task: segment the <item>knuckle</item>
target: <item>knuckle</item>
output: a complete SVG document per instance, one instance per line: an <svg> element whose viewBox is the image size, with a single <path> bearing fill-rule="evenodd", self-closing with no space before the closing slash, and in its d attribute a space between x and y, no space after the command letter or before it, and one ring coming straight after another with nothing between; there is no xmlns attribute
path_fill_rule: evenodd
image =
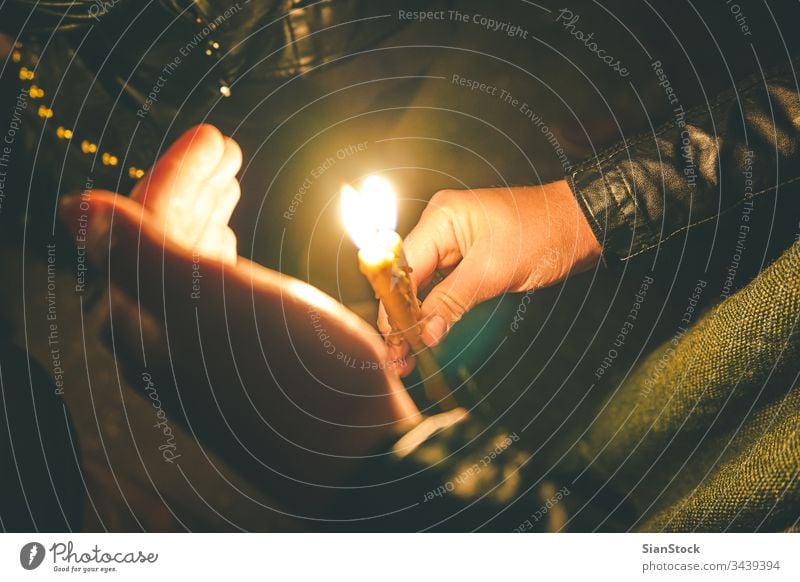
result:
<svg viewBox="0 0 800 582"><path fill-rule="evenodd" d="M449 204L458 196L458 191L449 189L446 189L437 191L432 197L431 196L430 205L435 207L444 206Z"/></svg>

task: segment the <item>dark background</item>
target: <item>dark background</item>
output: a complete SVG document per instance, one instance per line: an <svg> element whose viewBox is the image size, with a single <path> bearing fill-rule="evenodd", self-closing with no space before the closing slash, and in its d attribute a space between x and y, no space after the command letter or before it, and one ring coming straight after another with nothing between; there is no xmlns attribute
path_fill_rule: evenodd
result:
<svg viewBox="0 0 800 582"><path fill-rule="evenodd" d="M441 189L542 183L563 177L563 168L546 137L518 111L494 97L451 83L454 74L505 89L542 116L573 163L668 120L672 111L649 63L660 59L684 108L702 105L749 73L787 62L794 48L796 8L739 1L753 36L744 36L725 2L573 2L569 8L582 17L579 26L631 71L622 79L553 20L560 5L543 0L536 5L520 1L431 3L518 24L529 31L528 39L510 38L468 22L401 23L396 19L401 3L363 8L349 17L390 16L321 32L310 52L336 48L332 62L319 62L301 76L277 72L269 56L274 29L225 31L230 43L208 59L199 48L181 74L170 80L161 99L141 124L136 116L137 98L147 94L157 72L197 29L185 19L174 22L156 2L130 9L124 1L91 31L80 27L53 35L26 28L5 31L11 40L20 32L24 59L38 59L37 80L57 115L44 124L32 100L13 149L13 164L0 216L3 276L0 286L0 310L7 342L28 352L7 348L2 371L6 410L30 408L28 367L7 364L27 360L47 384L46 243L57 242L59 324L66 382L64 398L83 461L82 482L88 495L77 509L86 530L305 529L309 524L286 517L256 483L247 482L184 431L177 436L187 475L162 461L148 403L116 363L106 339L107 298L98 284L81 297L74 293L74 250L54 218L58 195L82 189L89 175L97 186L126 193L132 187L128 167L147 168L173 138L198 121L211 122L239 141L244 151L243 198L233 219L241 254L272 268L310 282L374 322L376 305L366 281L358 274L354 249L343 233L336 202L340 184L379 171L395 183L401 198L399 233L408 233L432 194ZM643 354L676 331L698 278L709 282L701 300L704 306L718 301L736 242L737 215L673 238L658 250L612 269L601 267L534 295L518 332L509 328L522 297L513 294L480 307L461 322L440 351L441 361L454 384L472 378L460 395L484 417L520 434L543 467L570 467L578 440L607 396ZM788 189L758 203L736 284L739 288L793 240L798 228ZM610 349L645 275L655 277L636 326L608 372L596 381L594 372ZM345 146L367 141L366 151L339 160L310 186L291 221L283 216L310 171ZM19 66L6 59L1 76L0 130L7 127L19 85ZM44 403L54 409L52 458L72 469L76 453L61 424L60 402ZM120 157L119 167L94 166L78 145L85 138ZM57 124L73 128L77 137L70 145L54 136ZM216 67L228 47L236 47L235 67ZM231 85L231 98L219 96L221 82ZM116 345L124 361L125 338L119 336ZM408 387L421 398L412 376Z"/></svg>

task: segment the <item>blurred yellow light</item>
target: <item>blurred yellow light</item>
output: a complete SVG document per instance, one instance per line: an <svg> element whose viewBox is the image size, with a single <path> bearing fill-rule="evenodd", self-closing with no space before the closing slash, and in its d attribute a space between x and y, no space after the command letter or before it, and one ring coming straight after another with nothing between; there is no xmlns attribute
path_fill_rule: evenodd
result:
<svg viewBox="0 0 800 582"><path fill-rule="evenodd" d="M61 139L69 140L74 136L72 130L62 127L64 126L59 126L56 131L57 136Z"/></svg>
<svg viewBox="0 0 800 582"><path fill-rule="evenodd" d="M105 151L102 156L101 160L104 165L115 166L118 164L118 158L115 156Z"/></svg>
<svg viewBox="0 0 800 582"><path fill-rule="evenodd" d="M381 245L382 240L386 240L385 233L391 233L395 231L397 220L397 206L396 195L392 186L386 179L378 176L369 176L364 181L359 191L346 183L341 190L341 214L344 225L349 235L359 249L365 249Z"/></svg>

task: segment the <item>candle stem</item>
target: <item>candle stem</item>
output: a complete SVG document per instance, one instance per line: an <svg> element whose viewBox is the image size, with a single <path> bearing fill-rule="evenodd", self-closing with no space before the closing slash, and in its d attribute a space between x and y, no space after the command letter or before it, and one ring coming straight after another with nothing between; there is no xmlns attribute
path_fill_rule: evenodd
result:
<svg viewBox="0 0 800 582"><path fill-rule="evenodd" d="M438 404L442 410L447 411L459 406L452 394L451 389L444 377L439 367L437 360L429 348L423 348L422 351L416 351L418 369L422 379L426 395L429 401L433 402Z"/></svg>
<svg viewBox="0 0 800 582"><path fill-rule="evenodd" d="M421 338L421 329L419 303L413 292L409 274L410 270L405 261L399 235L393 248L377 257L359 253L360 269L370 283L377 297L384 305L393 333L401 335L409 343L412 353L416 356L419 369L427 398L444 410L451 410L458 405L433 353L424 343Z"/></svg>

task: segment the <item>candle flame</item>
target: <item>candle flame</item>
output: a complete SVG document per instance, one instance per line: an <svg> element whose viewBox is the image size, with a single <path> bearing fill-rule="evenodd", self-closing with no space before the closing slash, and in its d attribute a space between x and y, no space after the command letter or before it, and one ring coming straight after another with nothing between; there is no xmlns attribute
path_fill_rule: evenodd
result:
<svg viewBox="0 0 800 582"><path fill-rule="evenodd" d="M366 178L358 191L347 183L341 189L341 214L346 230L358 248L363 249L375 246L380 238L380 233L391 233L395 231L397 222L397 204L395 192L390 182L382 177L372 175Z"/></svg>

